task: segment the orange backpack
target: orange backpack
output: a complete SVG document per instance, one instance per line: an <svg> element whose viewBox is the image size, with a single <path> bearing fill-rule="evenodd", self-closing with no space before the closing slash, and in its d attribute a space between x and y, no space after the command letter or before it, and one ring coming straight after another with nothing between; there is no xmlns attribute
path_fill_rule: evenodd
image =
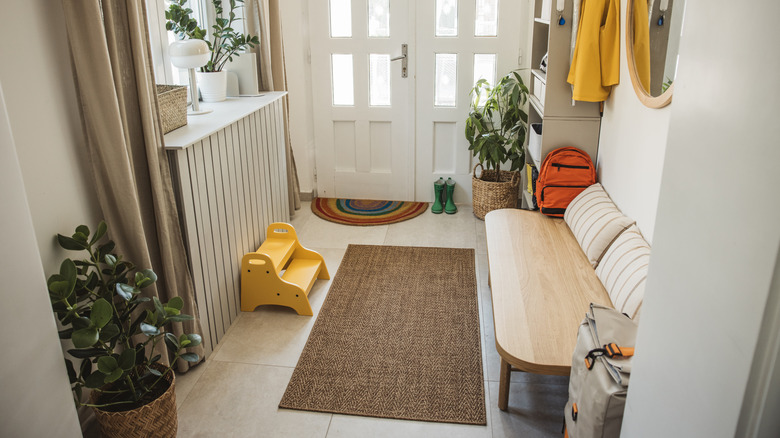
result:
<svg viewBox="0 0 780 438"><path fill-rule="evenodd" d="M565 211L571 201L583 190L596 182L596 171L588 154L575 147L565 147L551 151L542 163L537 182L535 195L539 208L543 214L554 217L563 217Z"/></svg>

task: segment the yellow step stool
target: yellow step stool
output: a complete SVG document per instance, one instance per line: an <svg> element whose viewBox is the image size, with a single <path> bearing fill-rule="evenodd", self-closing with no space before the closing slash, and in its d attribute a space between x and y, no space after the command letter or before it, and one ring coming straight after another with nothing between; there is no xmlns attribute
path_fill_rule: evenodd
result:
<svg viewBox="0 0 780 438"><path fill-rule="evenodd" d="M285 223L273 223L267 227L267 238L257 251L245 254L242 260L241 287L241 311L252 312L257 306L270 304L290 307L300 315L312 316L313 314L308 298L308 294L317 278L326 280L330 278L323 258L319 253L305 248L299 243L296 232L292 225Z"/></svg>

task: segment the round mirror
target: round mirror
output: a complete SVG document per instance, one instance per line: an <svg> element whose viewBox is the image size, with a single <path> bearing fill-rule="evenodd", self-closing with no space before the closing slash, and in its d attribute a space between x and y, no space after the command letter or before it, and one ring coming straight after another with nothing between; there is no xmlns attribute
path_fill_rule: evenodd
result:
<svg viewBox="0 0 780 438"><path fill-rule="evenodd" d="M626 15L626 48L628 65L633 87L637 95L644 105L653 108L662 108L671 102L677 67L679 43L681 35L685 0L628 0Z"/></svg>

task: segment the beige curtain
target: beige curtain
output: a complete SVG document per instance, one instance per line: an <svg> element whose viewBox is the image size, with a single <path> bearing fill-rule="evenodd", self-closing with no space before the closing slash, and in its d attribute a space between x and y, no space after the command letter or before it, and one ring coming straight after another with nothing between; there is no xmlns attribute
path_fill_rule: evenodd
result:
<svg viewBox="0 0 780 438"><path fill-rule="evenodd" d="M248 33L259 36L260 44L252 50L257 55L260 89L268 91L288 91L284 57L280 4L280 0L247 0L245 4L246 10L246 28ZM291 145L289 128L290 122L288 100L283 101L285 117L285 135L287 158L288 195L290 202L290 213L300 208L300 190L294 156Z"/></svg>
<svg viewBox="0 0 780 438"><path fill-rule="evenodd" d="M183 312L197 317L194 321L174 325L173 330L178 337L183 333L202 333L197 308L170 177L170 172L163 145L145 13L144 0L63 0L66 24L83 119L94 178L94 187L111 236L117 245L117 252L140 268L150 267L159 275L155 290L143 289L146 294L157 294L164 303L177 295L185 302ZM190 366L180 359L177 370L186 371ZM203 347L199 346L191 350L203 358Z"/></svg>

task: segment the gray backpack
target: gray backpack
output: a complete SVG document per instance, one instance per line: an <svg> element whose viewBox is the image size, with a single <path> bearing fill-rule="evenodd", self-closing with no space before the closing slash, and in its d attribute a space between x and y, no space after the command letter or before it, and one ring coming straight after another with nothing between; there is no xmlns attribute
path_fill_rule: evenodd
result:
<svg viewBox="0 0 780 438"><path fill-rule="evenodd" d="M631 358L634 352L637 324L625 315L613 309L592 303L590 309L579 328L577 342L573 356L569 388L569 398L564 411L566 436L573 438L597 437L602 438L620 436L623 415L631 368Z"/></svg>

